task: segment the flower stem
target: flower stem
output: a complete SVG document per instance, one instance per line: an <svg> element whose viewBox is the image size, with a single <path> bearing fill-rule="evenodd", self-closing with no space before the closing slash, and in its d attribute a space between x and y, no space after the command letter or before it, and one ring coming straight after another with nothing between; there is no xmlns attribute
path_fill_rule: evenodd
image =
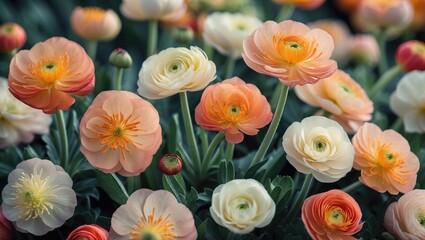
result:
<svg viewBox="0 0 425 240"><path fill-rule="evenodd" d="M233 155L235 146L235 144L231 143L227 143L227 145L225 154L225 158L228 162L229 161L233 159Z"/></svg>
<svg viewBox="0 0 425 240"><path fill-rule="evenodd" d="M286 101L289 89L287 85L283 85L281 89L281 90L278 102L272 121L266 134L253 160L250 165L250 167L262 161L270 145L276 131L278 127L280 120L282 116Z"/></svg>
<svg viewBox="0 0 425 240"><path fill-rule="evenodd" d="M403 119L401 117L397 117L397 118L390 127L390 129L392 129L398 132L400 131L398 130L402 127L403 123Z"/></svg>
<svg viewBox="0 0 425 240"><path fill-rule="evenodd" d="M281 22L281 21L290 19L295 9L295 5L291 4L285 4L281 9L276 19L277 22Z"/></svg>
<svg viewBox="0 0 425 240"><path fill-rule="evenodd" d="M147 57L148 57L156 53L157 44L158 36L158 21L156 20L150 20L148 26L148 40L147 53Z"/></svg>
<svg viewBox="0 0 425 240"><path fill-rule="evenodd" d="M294 206L291 208L286 217L283 221L284 224L291 222L300 209L306 197L313 182L313 178L312 174L308 174L305 178L299 194L297 198L294 202Z"/></svg>
<svg viewBox="0 0 425 240"><path fill-rule="evenodd" d="M132 176L127 178L127 191L130 195L131 194L136 190L141 188L140 176Z"/></svg>
<svg viewBox="0 0 425 240"><path fill-rule="evenodd" d="M203 41L203 49L206 54L208 58L208 59L212 60L214 56L214 51L212 47L204 40Z"/></svg>
<svg viewBox="0 0 425 240"><path fill-rule="evenodd" d="M222 79L227 79L231 77L233 73L234 68L236 59L232 58L234 57L229 56L226 61L225 71L224 74L224 78Z"/></svg>
<svg viewBox="0 0 425 240"><path fill-rule="evenodd" d="M221 141L224 137L224 132L220 132L218 133L217 133L211 142L205 155L202 161L201 176L206 176L209 168L210 168L210 163L212 159L213 154Z"/></svg>
<svg viewBox="0 0 425 240"><path fill-rule="evenodd" d="M115 78L115 82L114 89L120 91L122 88L122 80L123 72L123 68L117 68L116 71Z"/></svg>
<svg viewBox="0 0 425 240"><path fill-rule="evenodd" d="M380 50L380 59L378 67L379 71L379 72L381 75L388 69L388 65L386 53L386 49L387 35L385 31L383 30L382 30L377 33L376 34L376 38L378 42Z"/></svg>
<svg viewBox="0 0 425 240"><path fill-rule="evenodd" d="M353 183L343 188L342 187L342 191L346 192L347 193L351 192L357 189L362 186L364 185L359 181L357 181Z"/></svg>
<svg viewBox="0 0 425 240"><path fill-rule="evenodd" d="M186 92L181 92L180 94L180 98L182 113L185 128L186 134L187 139L188 137L188 143L190 148L192 160L194 161L194 165L195 171L196 172L200 173L202 169L201 170L201 165L199 153L197 144L193 128L191 116L189 108L188 100Z"/></svg>
<svg viewBox="0 0 425 240"><path fill-rule="evenodd" d="M87 44L87 53L94 62L96 56L97 50L97 41L88 41Z"/></svg>
<svg viewBox="0 0 425 240"><path fill-rule="evenodd" d="M68 154L68 141L66 127L63 110L58 110L56 113L56 120L58 128L60 140L60 148L59 146L60 154L60 165L66 170L67 170L68 158L69 158Z"/></svg>
<svg viewBox="0 0 425 240"><path fill-rule="evenodd" d="M115 173L111 173L111 175L118 185L121 191L127 199L129 197L128 193L125 188L121 181L116 175Z"/></svg>
<svg viewBox="0 0 425 240"><path fill-rule="evenodd" d="M390 81L398 75L403 72L403 68L398 64L396 65L385 72L378 80L372 88L369 93L370 98L374 98L376 94L380 92Z"/></svg>

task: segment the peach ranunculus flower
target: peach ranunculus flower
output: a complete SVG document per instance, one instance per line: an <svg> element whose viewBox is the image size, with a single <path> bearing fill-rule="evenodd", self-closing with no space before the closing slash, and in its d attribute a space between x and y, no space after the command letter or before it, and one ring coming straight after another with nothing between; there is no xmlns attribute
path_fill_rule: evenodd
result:
<svg viewBox="0 0 425 240"><path fill-rule="evenodd" d="M272 118L271 108L266 99L255 85L246 83L238 77L234 77L221 82L207 87L203 93L199 104L195 110L195 119L198 125L207 130L220 131L225 132L226 141L237 144L243 141L244 137L244 133L248 135L256 135L261 128L269 124Z"/></svg>
<svg viewBox="0 0 425 240"><path fill-rule="evenodd" d="M185 14L187 10L187 5L184 0L154 0L156 1L148 0L123 0L120 6L120 11L126 18L134 20L175 20L179 18Z"/></svg>
<svg viewBox="0 0 425 240"><path fill-rule="evenodd" d="M322 5L325 1L326 0L273 0L274 3L281 4L292 4L302 9L309 10L311 10L317 8Z"/></svg>
<svg viewBox="0 0 425 240"><path fill-rule="evenodd" d="M133 176L138 175L146 169L151 163L152 159L162 142L161 128L159 124L159 116L157 110L148 102L131 92L110 90L101 92L93 101L82 118L80 125L81 151L92 165L96 168L106 173L112 173L117 172L124 176Z"/></svg>
<svg viewBox="0 0 425 240"><path fill-rule="evenodd" d="M304 201L302 208L302 220L310 236L313 240L330 239L335 239L354 240L357 238L350 236L362 230L363 224L361 223L362 213L360 207L356 201L348 194L338 189L334 189L323 193L312 195Z"/></svg>
<svg viewBox="0 0 425 240"><path fill-rule="evenodd" d="M197 233L193 216L190 210L184 205L178 202L172 193L164 190L153 191L148 189L139 189L130 195L126 204L122 205L113 213L111 221L110 240L139 239L160 239L193 240L197 240Z"/></svg>
<svg viewBox="0 0 425 240"><path fill-rule="evenodd" d="M258 72L278 78L282 83L292 87L309 83L315 83L321 79L328 77L337 69L337 65L335 61L330 59L334 46L332 38L328 33L320 29L311 29L302 23L289 20L278 23L269 20L263 24L244 40L243 45L244 51L242 55L245 62L249 67Z"/></svg>
<svg viewBox="0 0 425 240"><path fill-rule="evenodd" d="M66 110L76 101L71 95L83 96L87 95L93 90L95 82L95 75L93 62L82 47L78 44L63 37L53 37L43 42L38 43L29 50L21 50L12 59L8 78L10 91L15 97L31 107L42 110L46 113L54 113L58 110Z"/></svg>
<svg viewBox="0 0 425 240"><path fill-rule="evenodd" d="M419 161L416 155L410 151L410 145L403 136L393 130L388 130L382 131L379 127L372 123L365 123L354 136L352 140L355 151L354 168L361 171L360 182L377 191L382 193L387 191L391 194L396 195L400 192L405 193L412 190L416 184L417 174L419 167Z"/></svg>
<svg viewBox="0 0 425 240"><path fill-rule="evenodd" d="M349 45L349 50L348 54L350 59L352 59L355 63L364 65L369 66L374 66L378 63L380 56L380 51L378 43L376 39L373 35L365 34L357 34L352 37L350 47Z"/></svg>
<svg viewBox="0 0 425 240"><path fill-rule="evenodd" d="M109 240L109 235L108 231L98 225L94 224L89 224L91 225L82 225L78 227L71 232L66 239L67 240Z"/></svg>
<svg viewBox="0 0 425 240"><path fill-rule="evenodd" d="M49 133L50 125L52 121L51 116L42 112L41 110L35 109L25 104L17 99L9 92L7 79L0 78L0 149L11 144L24 143L30 143L34 138L34 134L45 134Z"/></svg>
<svg viewBox="0 0 425 240"><path fill-rule="evenodd" d="M174 48L169 48L147 58L143 63L139 73L138 88L139 95L151 99L159 99L171 96L180 92L191 91L198 91L203 89L212 81L216 78L216 67L214 62L210 61L204 51L197 47L192 46L190 49L182 47Z"/></svg>
<svg viewBox="0 0 425 240"><path fill-rule="evenodd" d="M367 25L366 28L374 29L379 27L384 28L397 28L397 29L406 27L412 22L413 16L413 8L410 0L362 0L359 5L358 12L359 16L362 20Z"/></svg>
<svg viewBox="0 0 425 240"><path fill-rule="evenodd" d="M114 39L119 33L121 29L121 21L117 14L111 9L105 10L101 8L97 7L81 7L77 6L72 12L71 17L71 27L78 35L84 39L92 41L96 41L101 40L105 41Z"/></svg>
<svg viewBox="0 0 425 240"><path fill-rule="evenodd" d="M354 156L354 149L347 134L339 124L333 120L320 116L305 117L301 122L294 122L288 127L282 138L283 140L282 144L285 151L287 160L300 172L306 174L312 174L318 181L327 183L337 181L346 175L352 169Z"/></svg>
<svg viewBox="0 0 425 240"><path fill-rule="evenodd" d="M355 81L347 74L341 70L337 70L333 75L318 82L319 83L295 87L295 94L303 101L314 107L320 107L326 112L330 113L330 117L338 122L349 133L355 133L360 126L365 122L371 120L373 111L373 103L359 84Z"/></svg>
<svg viewBox="0 0 425 240"><path fill-rule="evenodd" d="M394 202L389 205L386 211L384 218L384 228L392 234L401 240L418 240L425 239L425 190L421 189L416 189L408 192L399 199L398 202Z"/></svg>
<svg viewBox="0 0 425 240"><path fill-rule="evenodd" d="M412 71L403 76L401 80L398 83L396 89L392 94L390 98L390 107L393 112L400 117L403 118L404 128L406 132L410 132L425 133L425 97L423 93L423 89L425 88L425 71Z"/></svg>

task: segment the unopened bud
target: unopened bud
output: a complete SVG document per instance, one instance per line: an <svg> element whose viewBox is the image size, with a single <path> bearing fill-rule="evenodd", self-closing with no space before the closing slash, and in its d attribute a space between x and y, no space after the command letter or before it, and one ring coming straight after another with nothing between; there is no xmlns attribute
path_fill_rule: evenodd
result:
<svg viewBox="0 0 425 240"><path fill-rule="evenodd" d="M177 43L184 44L188 43L192 41L194 37L194 33L192 29L188 27L180 27L178 28L174 28L172 31L172 35L174 39Z"/></svg>
<svg viewBox="0 0 425 240"><path fill-rule="evenodd" d="M26 41L27 38L25 30L19 25L15 23L5 23L1 25L0 26L0 52L11 52L22 47Z"/></svg>
<svg viewBox="0 0 425 240"><path fill-rule="evenodd" d="M113 66L117 67L118 68L127 68L131 66L132 64L132 59L131 57L126 50L119 48L117 48L110 54L109 59L109 63Z"/></svg>
<svg viewBox="0 0 425 240"><path fill-rule="evenodd" d="M160 171L167 175L174 175L180 172L182 168L182 161L181 157L175 154L164 154L166 155L162 156L158 163L158 168L159 166Z"/></svg>
<svg viewBox="0 0 425 240"><path fill-rule="evenodd" d="M415 70L425 71L425 43L417 40L412 40L406 42L402 44L397 48L396 55L396 59L399 64L400 65L408 72Z"/></svg>

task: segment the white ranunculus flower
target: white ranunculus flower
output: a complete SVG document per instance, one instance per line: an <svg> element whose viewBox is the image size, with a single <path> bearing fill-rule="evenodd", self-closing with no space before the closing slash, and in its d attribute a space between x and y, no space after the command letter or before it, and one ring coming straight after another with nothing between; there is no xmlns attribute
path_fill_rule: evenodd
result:
<svg viewBox="0 0 425 240"><path fill-rule="evenodd" d="M205 40L222 54L235 58L240 58L242 55L244 38L251 34L251 33L263 23L259 19L253 16L240 14L241 13L228 13L214 12L208 16L205 22L203 36Z"/></svg>
<svg viewBox="0 0 425 240"><path fill-rule="evenodd" d="M0 149L11 144L24 143L30 143L34 138L34 134L45 134L49 133L51 121L51 116L42 112L41 110L35 109L25 104L13 96L8 89L8 83L6 79L0 77Z"/></svg>
<svg viewBox="0 0 425 240"><path fill-rule="evenodd" d="M212 81L216 78L216 67L214 63L208 59L204 51L197 47L192 46L190 49L182 47L176 48L169 48L162 51L157 54L151 56L143 62L142 67L139 73L138 87L138 93L142 96L151 99L158 99L165 98L180 92L189 91L198 91L203 89Z"/></svg>
<svg viewBox="0 0 425 240"><path fill-rule="evenodd" d="M425 87L425 71L413 71L408 73L399 81L395 91L392 94L390 98L390 107L394 113L403 118L404 127L406 132L412 132L425 133L425 96L423 90Z"/></svg>
<svg viewBox="0 0 425 240"><path fill-rule="evenodd" d="M336 121L320 116L314 116L303 119L301 122L295 122L289 126L283 136L283 147L286 153L287 160L300 172L307 174L311 173L319 182L335 182L343 177L352 169L354 157L354 148L349 139L346 132L343 129Z"/></svg>
<svg viewBox="0 0 425 240"><path fill-rule="evenodd" d="M121 13L127 18L135 20L173 20L177 19L185 14L187 10L187 5L184 0L123 0L123 1L120 7Z"/></svg>
<svg viewBox="0 0 425 240"><path fill-rule="evenodd" d="M220 225L225 227L231 231L238 234L246 234L254 230L254 228L259 228L267 226L272 220L274 216L276 207L274 202L261 183L253 179L236 179L220 185L213 191L212 201L210 209L210 213L215 222Z"/></svg>

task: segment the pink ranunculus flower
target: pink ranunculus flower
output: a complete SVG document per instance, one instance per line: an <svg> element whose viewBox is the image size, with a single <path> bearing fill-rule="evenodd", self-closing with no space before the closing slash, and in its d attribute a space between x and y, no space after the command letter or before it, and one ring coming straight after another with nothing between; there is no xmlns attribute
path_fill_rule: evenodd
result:
<svg viewBox="0 0 425 240"><path fill-rule="evenodd" d="M378 63L380 55L380 51L378 43L375 37L371 35L365 34L358 34L353 36L349 48L348 55L349 53L349 58L353 60L356 64L362 64L366 66L374 66Z"/></svg>
<svg viewBox="0 0 425 240"><path fill-rule="evenodd" d="M184 205L178 202L174 196L169 192L164 190L153 191L148 189L139 189L130 195L126 204L122 205L113 213L111 221L110 238L112 240L141 239L163 239L186 240L197 240L197 233L193 216L189 209Z"/></svg>
<svg viewBox="0 0 425 240"><path fill-rule="evenodd" d="M54 113L58 110L66 110L76 101L71 95L84 96L93 91L95 80L94 65L91 59L80 45L63 37L53 37L43 42L38 43L29 50L20 50L14 57L11 62L8 80L11 93L17 98L31 107L42 110L46 113Z"/></svg>
<svg viewBox="0 0 425 240"><path fill-rule="evenodd" d="M330 117L343 126L344 130L350 133L355 133L362 124L372 119L373 107L373 103L369 98L361 86L347 74L341 70L337 70L333 75L320 81L319 83L295 87L295 93L300 99L312 106L316 107L320 107L326 112L330 113Z"/></svg>
<svg viewBox="0 0 425 240"><path fill-rule="evenodd" d="M8 23L4 23L0 25L0 52L12 52L22 47L25 43L27 39L27 36L25 31L19 24L10 22Z"/></svg>
<svg viewBox="0 0 425 240"><path fill-rule="evenodd" d="M120 6L120 10L123 15L127 18L135 20L176 20L185 14L187 9L187 3L183 0L154 0L156 1L148 0L123 0Z"/></svg>
<svg viewBox="0 0 425 240"><path fill-rule="evenodd" d="M403 240L420 240L425 239L425 190L420 189L416 189L408 192L404 195L396 202L391 203L387 209L384 218L384 226L391 234L395 235L398 239Z"/></svg>
<svg viewBox="0 0 425 240"><path fill-rule="evenodd" d="M334 46L332 38L328 33L320 29L311 29L302 23L289 20L278 23L269 20L263 24L244 40L243 47L244 51L242 55L245 62L250 68L260 73L278 78L282 83L292 87L309 83L315 83L321 79L328 77L337 69L337 65L335 61L330 59Z"/></svg>
<svg viewBox="0 0 425 240"><path fill-rule="evenodd" d="M406 193L412 190L416 183L417 175L419 168L419 162L418 158L410 149L409 144L405 138L394 130L387 130L383 131L376 125L372 123L365 123L357 132L352 139L355 151L355 155L353 167L357 170L361 171L360 182L377 191L382 193L387 191L391 194L396 195L401 192Z"/></svg>
<svg viewBox="0 0 425 240"><path fill-rule="evenodd" d="M82 225L78 227L71 232L66 239L67 240L109 240L109 235L108 231L98 225L94 224L89 224L91 225Z"/></svg>
<svg viewBox="0 0 425 240"><path fill-rule="evenodd" d="M127 91L118 91L112 90L102 92L96 97L82 118L80 125L81 151L92 165L96 168L106 173L110 173L117 172L124 176L133 176L138 175L146 169L151 163L152 159L162 142L161 128L159 124L159 116L157 111L151 104L135 94Z"/></svg>

